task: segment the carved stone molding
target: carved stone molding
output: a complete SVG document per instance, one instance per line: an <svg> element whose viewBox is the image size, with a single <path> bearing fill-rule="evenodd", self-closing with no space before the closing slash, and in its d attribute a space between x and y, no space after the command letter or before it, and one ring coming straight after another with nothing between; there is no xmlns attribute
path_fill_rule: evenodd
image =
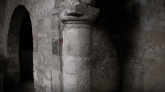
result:
<svg viewBox="0 0 165 92"><path fill-rule="evenodd" d="M70 3L67 1L63 1L61 4L60 13L60 17L61 21L65 24L92 24L94 20L95 20L99 13L99 9L96 8L83 3L81 3L82 2L86 2L89 1L93 2L95 1L87 0L80 0L82 1L80 2L80 1L79 1L76 3ZM72 1L76 1L78 0L69 0Z"/></svg>

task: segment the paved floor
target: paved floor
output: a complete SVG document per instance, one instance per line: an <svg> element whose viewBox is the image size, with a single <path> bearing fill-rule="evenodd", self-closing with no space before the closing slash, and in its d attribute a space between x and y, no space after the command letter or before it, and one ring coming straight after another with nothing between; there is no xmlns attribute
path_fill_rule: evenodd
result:
<svg viewBox="0 0 165 92"><path fill-rule="evenodd" d="M34 83L30 81L25 81L27 82L21 83L23 84L10 90L9 92L35 92L34 85Z"/></svg>

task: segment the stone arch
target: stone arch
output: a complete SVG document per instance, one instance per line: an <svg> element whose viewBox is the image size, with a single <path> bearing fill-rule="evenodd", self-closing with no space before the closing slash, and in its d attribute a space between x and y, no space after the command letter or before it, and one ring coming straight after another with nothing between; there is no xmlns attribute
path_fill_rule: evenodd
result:
<svg viewBox="0 0 165 92"><path fill-rule="evenodd" d="M20 54L19 56L20 52L20 36L21 32L20 31L23 24L24 16L25 18L27 14L29 17L31 27L32 27L29 13L27 9L22 5L20 5L15 8L11 17L8 31L7 36L7 56L9 61L8 62L8 73L9 81L11 85L19 85L20 83ZM33 41L32 44L33 46ZM31 30L32 32L32 29ZM32 34L31 35L32 37Z"/></svg>
<svg viewBox="0 0 165 92"><path fill-rule="evenodd" d="M52 53L54 49L54 48L58 50L59 49L58 45L60 44L58 43L59 37L59 28L60 28L58 16L57 13L59 12L55 10L59 9L58 8L58 2L55 3L56 0L51 0L47 2L41 0L36 2L36 0L6 0L7 2L7 6L5 9L5 24L3 32L3 40L4 46L3 51L5 55L3 56L6 58L7 68L9 78L7 77L8 80L12 78L14 81L15 77L20 76L19 74L20 72L18 67L13 67L13 64L14 60L19 61L18 53L14 55L15 54L9 53L8 52L7 40L11 30L9 30L11 17L13 16L12 11L14 13L18 5L23 5L24 8L25 6L30 15L32 25L33 41L33 69L35 90L38 92L49 90L60 92L61 83L59 77L61 73L60 72L60 60L59 53L56 54ZM54 43L54 38L57 43L57 45L55 44ZM21 25L21 20L16 20L19 21ZM19 19L24 19L21 17L19 17ZM9 84L9 82L6 83ZM12 58L15 57L17 58Z"/></svg>

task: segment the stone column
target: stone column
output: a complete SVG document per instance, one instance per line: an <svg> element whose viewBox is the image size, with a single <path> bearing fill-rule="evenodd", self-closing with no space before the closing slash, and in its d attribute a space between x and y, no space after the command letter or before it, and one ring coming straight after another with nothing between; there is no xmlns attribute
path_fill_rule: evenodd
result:
<svg viewBox="0 0 165 92"><path fill-rule="evenodd" d="M96 18L99 12L99 10L91 6L94 6L94 1L92 0L65 0L61 3L60 12L60 16L59 16L64 25L63 30L63 43L62 50L63 70L63 92L91 92L91 57L92 39L92 33L91 26L93 22Z"/></svg>

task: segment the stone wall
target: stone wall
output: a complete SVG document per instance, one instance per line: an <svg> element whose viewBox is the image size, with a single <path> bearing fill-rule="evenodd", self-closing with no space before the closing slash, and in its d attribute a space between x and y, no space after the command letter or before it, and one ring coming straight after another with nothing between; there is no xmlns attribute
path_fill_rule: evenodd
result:
<svg viewBox="0 0 165 92"><path fill-rule="evenodd" d="M33 66L34 74L34 81L36 92L49 92L54 91L59 92L60 90L60 59L58 50L59 50L58 44L59 36L59 32L57 12L59 3L61 1L57 0L11 0L7 0L6 3L5 13L2 14L6 14L4 19L5 19L4 25L2 26L4 30L0 32L3 32L3 36L4 42L3 40L4 47L2 52L5 53L3 57L8 59L4 62L7 62L8 69L7 67L8 74L8 78L13 77L13 75L18 75L18 78L14 77L14 79L19 81L19 66L18 67L14 69L9 67L12 63L19 65L19 61L14 59L19 57L17 51L12 51L15 53L10 53L9 49L10 45L9 44L13 45L13 43L19 43L19 38L12 43L10 38L9 36L14 34L18 35L21 27L16 24L21 24L21 21L19 21L20 17L24 17L25 16L19 14L17 15L19 16L14 18L19 19L11 24L11 17L12 17L15 12L13 11L20 5L24 5L22 6L26 8L30 15L32 25L33 41L33 60L34 68ZM12 50L17 50L19 49L18 45L14 45L16 46L13 46ZM16 25L16 26L11 27L12 24ZM54 41L56 41L56 42L53 46ZM15 32L11 32L15 29ZM56 53L53 53L55 49ZM14 70L18 68L18 70L14 71ZM13 27L17 27L17 29L16 29Z"/></svg>
<svg viewBox="0 0 165 92"><path fill-rule="evenodd" d="M140 19L141 25L140 29L141 31L136 34L138 34L136 38L138 43L138 46L143 49L140 50L139 54L143 56L143 61L142 65L144 68L144 69L140 71L143 71L144 89L145 92L150 92L148 91L157 92L163 92L165 89L163 86L164 84L165 86L165 67L164 69L165 64L164 59L165 61L164 53L165 55L165 50L164 46L165 42L165 35L164 37L165 32L164 28L165 24L165 15L164 17L165 11L164 12L165 7L164 4L165 2L162 0L144 0L142 3L142 1L140 2L141 8L141 14Z"/></svg>
<svg viewBox="0 0 165 92"><path fill-rule="evenodd" d="M164 80L165 74L164 67L165 65L164 60L165 50L164 34L165 16L164 18L165 10L164 12L165 2L162 0L111 0L107 1L100 0L96 0L96 7L100 9L100 14L93 26L93 44L92 48L93 52L92 59L92 91L95 92L109 92L107 91L116 92L120 91L127 92L164 92L165 78ZM59 6L60 0L6 0L6 4L5 4L5 0L1 0L0 3L0 40L0 47L2 43L4 48L0 48L0 59L4 63L0 62L0 67L1 71L7 73L7 69L8 71L9 75L14 73L10 66L11 62L15 62L15 60L17 65L19 61L12 55L9 59L10 53L8 51L9 47L7 43L9 35L11 19L13 13L15 8L20 5L24 6L30 14L32 24L33 40L33 49L34 77L34 81L36 92L59 92L63 89L61 84L62 80L60 75L62 70L62 64L60 56L61 50L61 45L59 42L59 38L61 38L59 28L62 30L62 25L59 21L57 14ZM1 67L6 65L9 67L5 70L6 67ZM7 5L5 11L3 5ZM19 74L19 71L14 72ZM18 28L17 30L18 34L19 32ZM18 49L18 46L14 47Z"/></svg>
<svg viewBox="0 0 165 92"><path fill-rule="evenodd" d="M164 1L162 0L117 0L105 1L97 0L95 6L100 8L100 15L95 23L94 27L93 42L93 48L94 52L93 57L93 67L94 89L100 87L104 89L110 91L116 92L119 88L124 92L163 92L164 88L163 89L165 75L164 68L165 64L164 63L164 24L165 26L164 17ZM108 87L105 86L108 82Z"/></svg>
<svg viewBox="0 0 165 92"><path fill-rule="evenodd" d="M121 91L123 78L123 68L122 66L125 61L124 60L128 57L128 53L124 53L123 49L128 49L125 47L129 45L129 40L128 40L123 37L122 38L122 34L126 34L124 33L128 31L125 30L126 24L126 18L125 1L121 0L115 0L105 1L97 0L96 3L96 8L97 6L100 10L100 12L99 16L95 22L93 28L93 59L92 61L93 71L92 75L93 73L92 79L93 77L93 88L94 92L108 92L108 91L112 92L116 92Z"/></svg>

